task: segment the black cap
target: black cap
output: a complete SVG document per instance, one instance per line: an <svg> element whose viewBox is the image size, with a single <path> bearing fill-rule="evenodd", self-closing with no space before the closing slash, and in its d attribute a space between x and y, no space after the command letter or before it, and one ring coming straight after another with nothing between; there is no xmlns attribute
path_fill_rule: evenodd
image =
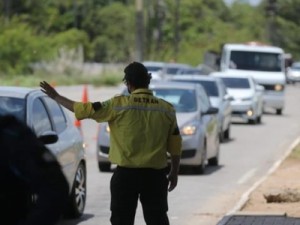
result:
<svg viewBox="0 0 300 225"><path fill-rule="evenodd" d="M141 63L137 62L132 62L126 67L125 67L124 71L125 75L123 79L124 81L128 81L136 87L146 87L149 85L151 77L151 73L148 73L148 71L146 67Z"/></svg>

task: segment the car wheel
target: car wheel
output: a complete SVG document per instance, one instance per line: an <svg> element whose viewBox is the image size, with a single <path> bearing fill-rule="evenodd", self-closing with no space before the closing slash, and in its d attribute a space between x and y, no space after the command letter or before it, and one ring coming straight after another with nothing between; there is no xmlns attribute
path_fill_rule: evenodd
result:
<svg viewBox="0 0 300 225"><path fill-rule="evenodd" d="M98 162L99 171L102 172L109 172L111 169L111 163L107 162Z"/></svg>
<svg viewBox="0 0 300 225"><path fill-rule="evenodd" d="M256 119L248 119L248 123L251 124L256 124Z"/></svg>
<svg viewBox="0 0 300 225"><path fill-rule="evenodd" d="M78 167L76 173L71 193L69 197L69 201L67 209L66 216L69 218L78 218L83 214L86 202L86 191L87 193L86 186L86 169L83 163L81 163Z"/></svg>
<svg viewBox="0 0 300 225"><path fill-rule="evenodd" d="M229 140L230 138L230 125L224 132L223 137L224 135L224 139Z"/></svg>
<svg viewBox="0 0 300 225"><path fill-rule="evenodd" d="M220 142L224 142L225 138L224 134L225 132L226 131L223 132L222 128L219 133L219 138Z"/></svg>
<svg viewBox="0 0 300 225"><path fill-rule="evenodd" d="M197 174L204 174L205 170L205 165L206 167L205 163L206 163L207 152L206 145L205 145L203 150L202 153L200 165L195 166L194 168L194 172Z"/></svg>
<svg viewBox="0 0 300 225"><path fill-rule="evenodd" d="M261 116L258 116L256 120L256 121L259 125L261 122Z"/></svg>
<svg viewBox="0 0 300 225"><path fill-rule="evenodd" d="M282 115L282 109L276 109L276 114L278 115Z"/></svg>
<svg viewBox="0 0 300 225"><path fill-rule="evenodd" d="M218 140L216 152L216 156L208 159L208 165L211 166L218 166L219 164L219 155L220 143Z"/></svg>

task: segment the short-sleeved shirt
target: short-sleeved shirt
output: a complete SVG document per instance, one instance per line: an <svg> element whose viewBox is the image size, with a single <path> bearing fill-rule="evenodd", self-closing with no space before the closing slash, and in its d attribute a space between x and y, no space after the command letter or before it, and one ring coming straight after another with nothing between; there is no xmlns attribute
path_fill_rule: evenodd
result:
<svg viewBox="0 0 300 225"><path fill-rule="evenodd" d="M77 119L91 118L99 122L108 122L110 129L110 145L109 158L112 163L121 166L133 168L151 168L160 169L167 166L167 152L171 155L181 155L181 138L177 124L175 110L171 104L154 96L151 90L147 89L137 89L127 96L125 95L116 96L106 101L93 103L90 102L86 103L75 102L74 107L74 111Z"/></svg>

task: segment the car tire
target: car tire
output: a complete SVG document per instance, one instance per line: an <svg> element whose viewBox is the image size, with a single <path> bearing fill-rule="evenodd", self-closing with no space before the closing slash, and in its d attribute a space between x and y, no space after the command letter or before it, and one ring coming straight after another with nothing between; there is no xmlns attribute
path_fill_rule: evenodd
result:
<svg viewBox="0 0 300 225"><path fill-rule="evenodd" d="M261 124L261 116L258 116L256 120L257 125L258 124Z"/></svg>
<svg viewBox="0 0 300 225"><path fill-rule="evenodd" d="M229 140L230 138L230 126L225 130L223 135L224 139Z"/></svg>
<svg viewBox="0 0 300 225"><path fill-rule="evenodd" d="M219 133L219 138L220 142L224 142L226 138L225 139L225 135L224 137L225 130L224 133L222 129Z"/></svg>
<svg viewBox="0 0 300 225"><path fill-rule="evenodd" d="M98 167L100 172L107 172L111 171L111 163L107 162L98 162Z"/></svg>
<svg viewBox="0 0 300 225"><path fill-rule="evenodd" d="M203 150L201 154L202 154L200 165L194 166L194 172L197 174L204 174L206 165L205 166L207 156L207 152L206 145L205 145Z"/></svg>
<svg viewBox="0 0 300 225"><path fill-rule="evenodd" d="M82 162L78 167L76 173L71 193L69 197L66 214L65 214L67 218L79 218L83 214L86 202L86 193L87 195L86 184L87 181L86 176L86 168L85 166Z"/></svg>
<svg viewBox="0 0 300 225"><path fill-rule="evenodd" d="M256 124L256 119L248 119L248 124L252 124L252 125Z"/></svg>
<svg viewBox="0 0 300 225"><path fill-rule="evenodd" d="M218 166L219 164L219 156L220 144L220 140L218 140L216 152L216 156L208 159L208 165L211 166Z"/></svg>
<svg viewBox="0 0 300 225"><path fill-rule="evenodd" d="M278 115L282 115L282 109L276 109L276 114Z"/></svg>

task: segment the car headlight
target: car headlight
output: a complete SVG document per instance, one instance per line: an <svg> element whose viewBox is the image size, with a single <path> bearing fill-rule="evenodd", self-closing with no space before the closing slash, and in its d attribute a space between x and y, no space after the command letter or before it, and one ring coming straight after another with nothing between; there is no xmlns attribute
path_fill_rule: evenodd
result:
<svg viewBox="0 0 300 225"><path fill-rule="evenodd" d="M283 85L279 84L277 84L274 86L274 90L277 91L282 91L283 89Z"/></svg>
<svg viewBox="0 0 300 225"><path fill-rule="evenodd" d="M190 123L185 125L180 129L181 136L182 135L193 135L195 134L197 130L197 126L196 123Z"/></svg>
<svg viewBox="0 0 300 225"><path fill-rule="evenodd" d="M247 113L247 116L251 117L252 115L253 117L254 113L252 109L248 109L250 110L247 110L246 115Z"/></svg>
<svg viewBox="0 0 300 225"><path fill-rule="evenodd" d="M110 128L108 124L107 124L105 128L105 131L108 133L110 133Z"/></svg>

